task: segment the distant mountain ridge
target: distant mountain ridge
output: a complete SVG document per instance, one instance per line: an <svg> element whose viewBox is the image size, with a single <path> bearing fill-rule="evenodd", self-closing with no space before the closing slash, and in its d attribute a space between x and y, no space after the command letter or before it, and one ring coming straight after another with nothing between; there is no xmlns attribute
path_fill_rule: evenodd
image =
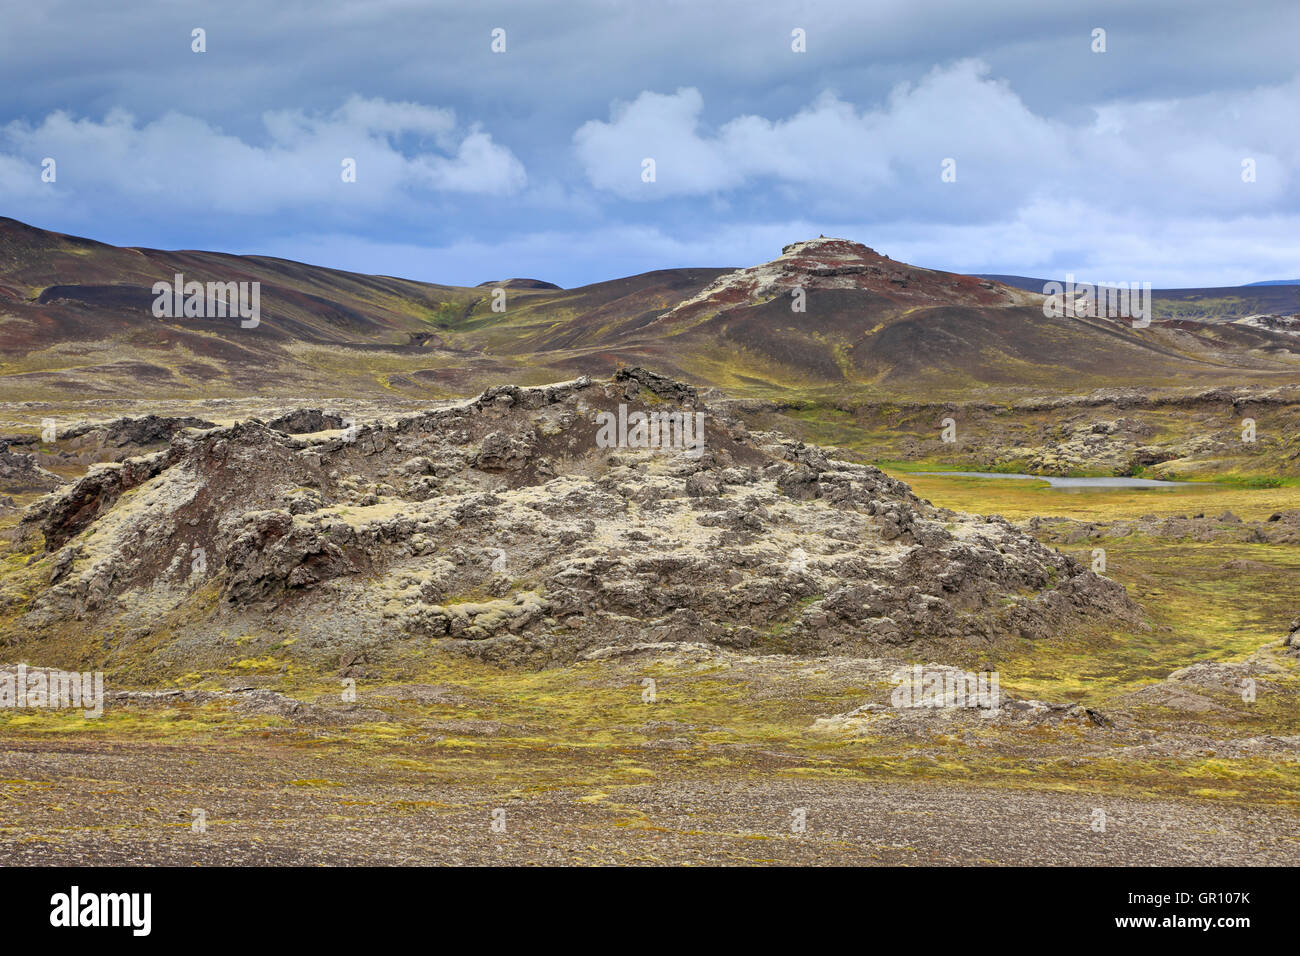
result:
<svg viewBox="0 0 1300 956"><path fill-rule="evenodd" d="M874 393L927 398L993 391L1046 394L1128 385L1184 385L1295 377L1300 370L1300 340L1289 321L1227 321L1300 312L1300 286L1158 292L1149 329L1121 317L1050 319L1043 314L1041 288L1026 288L1013 277L970 276L911 266L849 239L819 237L789 244L770 262L742 268L665 269L567 290L534 279L509 279L474 288L358 274L269 257L117 247L0 218L0 400L18 401L157 396L223 397L255 394L431 398L467 395L504 381L533 385L583 374L607 376L621 364L646 366L678 379L761 397ZM155 287L178 276L200 289L196 303L224 284L258 283L262 316L254 329L220 318L155 316Z"/></svg>
<svg viewBox="0 0 1300 956"><path fill-rule="evenodd" d="M975 274L977 277L999 282L1028 291L1041 291L1045 284L1055 281L1064 282L1064 279L1053 280L1006 274ZM1266 280L1228 287L1213 287L1223 289L1300 285L1300 278L1291 280ZM1175 288L1163 289L1153 288L1153 294L1183 292L1188 290ZM1076 282L1087 281L1087 277L1077 277Z"/></svg>

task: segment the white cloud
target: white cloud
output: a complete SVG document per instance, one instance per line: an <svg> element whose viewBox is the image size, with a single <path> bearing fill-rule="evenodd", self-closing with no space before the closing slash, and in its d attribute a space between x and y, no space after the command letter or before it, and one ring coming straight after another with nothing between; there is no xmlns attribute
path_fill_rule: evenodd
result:
<svg viewBox="0 0 1300 956"><path fill-rule="evenodd" d="M592 184L628 198L654 199L740 188L768 178L812 188L816 192L861 195L892 187L905 169L925 170L937 183L941 160L954 155L974 168L991 160L1009 162L1011 174L1054 145L1051 124L1031 114L1006 85L987 78L988 67L976 61L963 61L945 69L935 69L918 84L897 86L882 109L861 111L829 91L789 118L777 120L751 115L735 117L712 134L700 130L704 101L698 90L686 87L669 96L645 91L634 102L614 104L609 122L589 121L574 133L576 151ZM640 181L640 160L647 155L657 160L657 182L648 185Z"/></svg>
<svg viewBox="0 0 1300 956"><path fill-rule="evenodd" d="M416 165L432 188L445 191L473 193L478 192L513 192L524 185L524 169L511 153L494 143L489 135L476 129L460 142L453 157L431 156L420 157ZM503 188L484 189L485 184L492 184Z"/></svg>
<svg viewBox="0 0 1300 956"><path fill-rule="evenodd" d="M649 200L706 195L773 185L796 188L791 196L810 210L834 209L847 200L869 201L880 218L922 216L941 223L1013 215L1016 210L1047 198L1075 197L1102 206L1121 204L1169 216L1194 210L1262 213L1281 203L1300 205L1290 170L1300 158L1300 130L1286 119L1300 113L1300 77L1267 88L1159 101L1106 103L1095 108L1095 122L1081 126L1033 113L1009 85L991 77L989 67L976 59L934 69L917 83L898 85L878 108L862 110L829 92L790 117L775 120L753 115L738 116L710 131L703 122L704 98L697 89L687 88L670 95L644 92L630 103L615 104L608 121L589 120L574 135L575 151L591 185L624 198ZM643 184L639 166L643 156L656 158L657 181ZM957 182L942 183L939 170L944 159L956 159ZM1241 161L1255 159L1257 182L1241 182Z"/></svg>
<svg viewBox="0 0 1300 956"><path fill-rule="evenodd" d="M36 125L14 120L0 129L0 198L32 197L43 157L56 158L59 179L46 190L92 204L97 197L164 204L168 210L207 210L255 215L335 203L344 208L382 209L426 191L497 195L518 192L527 182L524 167L514 154L477 127L459 131L453 111L411 103L353 97L332 113L314 116L297 110L264 113L265 143L255 144L224 133L203 120L173 112L145 124L123 110L112 110L100 121L76 118L63 111L51 113ZM345 157L357 161L357 182L345 184L340 175Z"/></svg>
<svg viewBox="0 0 1300 956"><path fill-rule="evenodd" d="M1097 207L1080 199L1045 199L1034 202L1009 219L999 222L939 225L921 222L856 227L858 236L877 236L877 249L895 258L924 266L968 273L1014 273L1052 279L1072 272L1080 281L1149 281L1157 288L1232 286L1267 279L1300 279L1300 214L1262 212L1223 217L1211 213L1152 218L1141 210Z"/></svg>

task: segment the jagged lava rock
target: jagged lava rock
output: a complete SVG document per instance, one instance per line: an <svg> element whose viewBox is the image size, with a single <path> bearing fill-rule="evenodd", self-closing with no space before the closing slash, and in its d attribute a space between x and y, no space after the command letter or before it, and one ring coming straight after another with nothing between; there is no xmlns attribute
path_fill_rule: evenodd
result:
<svg viewBox="0 0 1300 956"><path fill-rule="evenodd" d="M101 466L34 504L22 528L44 546L5 593L11 642L27 643L68 626L107 635L107 649L166 627L170 641L154 653L189 664L229 659L229 633L268 630L295 638L294 653L336 662L341 652L382 650L398 642L432 642L498 662L538 664L569 661L594 648L639 642L688 641L795 654L878 655L882 649L953 661L1014 641L1072 634L1099 621L1138 623L1140 614L1122 589L1001 520L935 509L877 468L831 459L824 450L771 433L750 433L742 422L701 403L695 389L642 369L621 369L613 378L528 388L502 386L418 413L309 435L291 435L256 421L176 432L165 451ZM626 411L704 413L706 439L700 452L599 447L597 415Z"/></svg>

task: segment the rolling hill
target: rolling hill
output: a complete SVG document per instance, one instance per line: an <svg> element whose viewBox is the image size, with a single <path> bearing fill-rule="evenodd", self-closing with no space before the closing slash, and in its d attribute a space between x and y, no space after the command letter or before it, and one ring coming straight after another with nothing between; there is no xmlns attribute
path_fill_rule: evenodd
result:
<svg viewBox="0 0 1300 956"><path fill-rule="evenodd" d="M1011 281L941 272L898 262L854 241L822 238L790 244L773 261L744 269L697 268L662 270L566 290L539 279L511 279L474 288L364 275L268 257L117 247L0 218L0 401L55 400L118 396L211 398L262 394L422 398L467 394L504 379L529 385L581 373L605 375L621 364L649 366L672 376L750 396L947 395L1084 390L1113 385L1147 386L1292 381L1300 369L1300 338L1273 323L1206 322L1206 312L1219 307L1218 319L1295 310L1296 287L1183 291L1157 300L1153 325L1137 330L1127 319L1045 318L1040 295ZM155 317L153 286L180 274L189 282L260 282L260 322L243 329L237 319Z"/></svg>

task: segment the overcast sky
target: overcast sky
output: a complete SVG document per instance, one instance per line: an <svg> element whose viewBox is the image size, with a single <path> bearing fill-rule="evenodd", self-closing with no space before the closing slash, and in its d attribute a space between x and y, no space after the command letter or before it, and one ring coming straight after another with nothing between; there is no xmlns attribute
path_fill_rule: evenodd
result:
<svg viewBox="0 0 1300 956"><path fill-rule="evenodd" d="M783 244L821 233L855 239L897 259L936 268L1195 287L1300 277L1300 5L1291 0L1233 4L1182 0L1055 4L1041 0L548 0L436 3L411 0L225 0L221 2L51 0L5 4L0 23L0 212L39 226L119 244L268 254L348 269L458 284L523 275L571 286L659 268L748 265L774 258ZM356 182L343 182L343 160L356 160ZM44 159L55 160L55 182L42 182ZM192 52L196 28L205 30L206 52ZM793 50L795 29L804 31L806 53ZM504 53L491 49L496 29L504 30ZM643 181L646 158L654 159L654 181Z"/></svg>

